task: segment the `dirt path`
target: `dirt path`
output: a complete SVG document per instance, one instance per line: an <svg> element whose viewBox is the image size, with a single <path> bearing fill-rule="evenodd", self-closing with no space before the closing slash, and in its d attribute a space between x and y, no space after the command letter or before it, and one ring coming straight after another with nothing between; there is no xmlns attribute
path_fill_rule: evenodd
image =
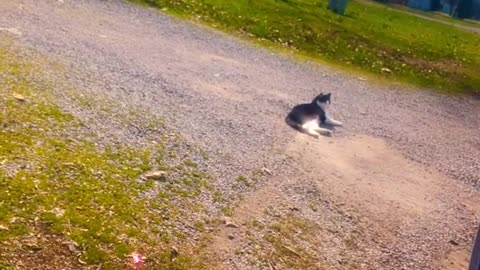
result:
<svg viewBox="0 0 480 270"><path fill-rule="evenodd" d="M68 79L83 94L116 100L122 106L133 106L163 118L189 141L203 147L210 156L209 171L219 179L217 187L237 204L231 221L236 224L213 232L213 240L209 249L226 269L403 269L463 269L480 213L479 193L472 188L480 184L480 101L468 98L450 97L424 92L384 89L320 66L296 63L215 32L169 18L156 12L118 1L16 0L0 2L0 29L14 38L19 45L39 52L64 64L69 74ZM345 123L345 127L337 130L332 138L313 139L297 133L286 126L282 120L292 105L310 99L320 91L333 93L332 115ZM256 185L239 185L238 176L250 176L263 168L270 170ZM65 108L81 117L81 111L73 104ZM290 266L285 258L295 263Z"/></svg>

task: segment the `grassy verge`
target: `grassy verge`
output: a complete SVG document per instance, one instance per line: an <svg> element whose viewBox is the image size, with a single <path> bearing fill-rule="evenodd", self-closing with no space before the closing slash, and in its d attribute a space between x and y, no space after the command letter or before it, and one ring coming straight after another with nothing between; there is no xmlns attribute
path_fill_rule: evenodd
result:
<svg viewBox="0 0 480 270"><path fill-rule="evenodd" d="M480 52L477 48L480 44L480 35L469 32L447 25L419 18L387 6L357 1L350 2L346 16L339 16L327 10L328 0L240 0L236 1L220 0L129 0L132 2L149 5L182 17L201 21L231 33L257 40L264 44L273 45L278 48L285 48L318 60L325 61L352 70L422 86L437 89L444 92L473 94L480 92Z"/></svg>
<svg viewBox="0 0 480 270"><path fill-rule="evenodd" d="M453 18L446 14L439 12L427 12L420 10L414 9L407 6L398 5L394 4L389 5L394 9L404 10L406 12L412 13L436 19L449 23L471 27L479 28L480 30L480 22Z"/></svg>
<svg viewBox="0 0 480 270"><path fill-rule="evenodd" d="M0 48L0 265L0 269L91 269L92 264L97 269L124 269L131 267L129 253L138 252L147 257L146 269L213 269L203 263L197 247L187 240L189 234L182 229L190 223L201 234L203 219L199 218L194 222L186 219L193 216L205 217L207 211L197 199L201 196L209 197L215 191L209 184L209 177L197 169L193 162L178 162L174 166L165 161L173 156L165 139L140 149L120 144L98 144L95 134L87 134L83 128L85 124L71 115L64 113L49 96L48 86L30 80L28 74L40 72L20 62L16 55ZM152 170L162 170L165 176L158 180L147 179L139 181L145 173Z"/></svg>

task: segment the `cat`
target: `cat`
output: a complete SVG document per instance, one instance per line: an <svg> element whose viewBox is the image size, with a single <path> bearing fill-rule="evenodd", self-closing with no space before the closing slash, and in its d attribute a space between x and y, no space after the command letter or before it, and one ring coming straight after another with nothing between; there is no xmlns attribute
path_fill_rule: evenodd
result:
<svg viewBox="0 0 480 270"><path fill-rule="evenodd" d="M326 110L331 101L331 93L325 94L321 93L315 97L311 103L301 104L294 107L285 119L287 124L293 128L316 138L317 138L321 135L331 136L332 131L328 129L320 127L320 124L325 124L335 126L342 126L342 123L330 117Z"/></svg>

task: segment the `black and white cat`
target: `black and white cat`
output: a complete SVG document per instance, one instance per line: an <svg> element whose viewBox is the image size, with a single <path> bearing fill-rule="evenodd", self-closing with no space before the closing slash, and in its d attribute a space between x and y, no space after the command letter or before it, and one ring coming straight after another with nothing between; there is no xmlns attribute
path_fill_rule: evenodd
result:
<svg viewBox="0 0 480 270"><path fill-rule="evenodd" d="M298 105L293 108L286 118L287 124L297 130L317 138L321 135L331 135L332 131L328 129L320 127L320 124L325 124L335 126L342 126L341 122L337 121L330 117L326 110L328 106L331 102L331 93L325 94L321 93L313 99L312 103Z"/></svg>

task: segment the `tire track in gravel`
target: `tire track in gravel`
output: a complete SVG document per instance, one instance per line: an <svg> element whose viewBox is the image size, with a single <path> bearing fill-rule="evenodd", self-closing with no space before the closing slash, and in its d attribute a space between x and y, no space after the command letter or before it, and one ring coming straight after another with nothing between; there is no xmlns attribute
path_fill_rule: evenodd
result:
<svg viewBox="0 0 480 270"><path fill-rule="evenodd" d="M430 269L432 261L445 258L452 248L448 241L454 238L461 246L454 249L468 252L480 206L473 198L479 194L472 188L480 184L480 101L465 97L449 97L424 91L385 89L318 65L302 64L248 45L217 32L176 20L153 11L118 1L93 1L16 0L0 2L0 29L15 29L17 43L65 63L70 73L68 78L83 94L108 97L125 106L137 107L164 119L190 142L200 145L211 157L208 165L211 173L219 179L218 188L231 197L246 194L238 209L245 222L260 218L269 219L261 212L247 210L255 205L253 198L282 212L281 202L299 208L303 216L325 227L337 227L346 232L361 231L364 249L346 251L329 246L321 248L331 269L348 269L338 261L345 257L358 257L364 260L356 265L361 269ZM333 138L314 141L296 133L283 124L284 116L293 105L310 99L319 92L333 92L332 114L345 123L345 128L338 129ZM275 172L252 190L236 186L234 179L240 175L246 175L265 166ZM244 261L231 249L221 254L226 269L261 269L268 266ZM309 211L307 205L317 198L322 198L323 215ZM330 233L324 236L332 246L349 235ZM238 246L248 245L248 240L239 233ZM277 192L279 199L255 197ZM275 192L262 192L270 183L274 183ZM379 179L376 185L362 178ZM396 180L410 185L394 184ZM126 142L133 139L125 134ZM220 230L219 236L227 236Z"/></svg>

